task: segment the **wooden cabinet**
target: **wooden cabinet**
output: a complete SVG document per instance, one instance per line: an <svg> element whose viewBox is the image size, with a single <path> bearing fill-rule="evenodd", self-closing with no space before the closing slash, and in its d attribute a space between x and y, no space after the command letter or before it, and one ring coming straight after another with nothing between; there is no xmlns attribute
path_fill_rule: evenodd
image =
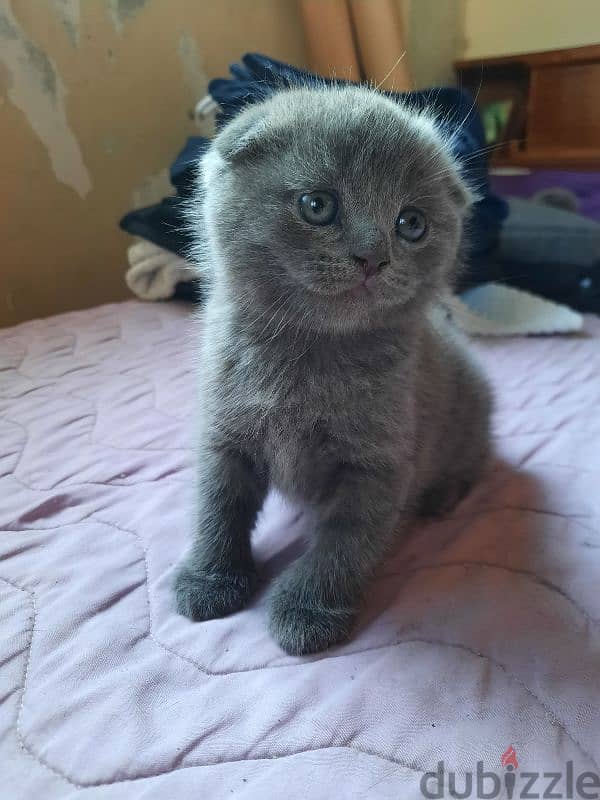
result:
<svg viewBox="0 0 600 800"><path fill-rule="evenodd" d="M512 101L512 111L500 143L492 152L492 164L498 166L516 166L591 170L600 169L600 44L585 47L477 60L457 61L455 65L459 84L470 90L475 97L480 108L491 102L507 100Z"/></svg>

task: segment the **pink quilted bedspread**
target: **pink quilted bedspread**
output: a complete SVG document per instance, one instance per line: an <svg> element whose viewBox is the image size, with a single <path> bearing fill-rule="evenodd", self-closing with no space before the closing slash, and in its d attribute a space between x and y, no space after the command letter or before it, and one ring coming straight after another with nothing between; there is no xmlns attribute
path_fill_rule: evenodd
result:
<svg viewBox="0 0 600 800"><path fill-rule="evenodd" d="M170 589L174 567L190 538L192 499L191 431L194 415L189 309L176 304L146 305L130 302L28 323L0 332L0 797L10 800L225 798L420 798L437 790L438 777L422 777L443 761L443 781L453 778L459 792L479 761L504 784L509 771L519 787L523 772L552 771L575 781L583 771L600 772L600 320L588 319L584 336L475 342L497 393L495 428L497 458L486 480L446 519L418 525L380 572L353 641L311 659L287 657L268 636L262 597L245 611L225 619L196 625L176 615ZM255 550L266 575L276 574L299 551L304 522L301 512L271 495L255 534Z"/></svg>

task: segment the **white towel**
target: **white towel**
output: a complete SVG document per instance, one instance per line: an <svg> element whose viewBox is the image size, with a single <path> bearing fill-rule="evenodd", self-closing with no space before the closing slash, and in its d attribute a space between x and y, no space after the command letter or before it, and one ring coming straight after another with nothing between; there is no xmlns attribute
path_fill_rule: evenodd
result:
<svg viewBox="0 0 600 800"><path fill-rule="evenodd" d="M177 283L189 281L193 278L193 268L188 262L169 251L158 246L146 240L139 240L128 248L127 256L130 266L126 273L125 278L127 284L133 293L144 300L163 300L172 297Z"/></svg>
<svg viewBox="0 0 600 800"><path fill-rule="evenodd" d="M564 305L559 304L525 291L494 283L487 283L468 290L457 296L448 297L446 304L457 326L471 335L492 336L505 336L529 334L564 334L581 330L583 325L583 316Z"/></svg>

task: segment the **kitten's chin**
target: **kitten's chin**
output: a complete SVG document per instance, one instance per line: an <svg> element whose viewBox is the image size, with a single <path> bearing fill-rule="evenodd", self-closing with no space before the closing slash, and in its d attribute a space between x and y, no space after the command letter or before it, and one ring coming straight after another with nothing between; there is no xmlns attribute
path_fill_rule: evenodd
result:
<svg viewBox="0 0 600 800"><path fill-rule="evenodd" d="M311 292L304 305L308 312L303 315L304 324L312 329L333 334L346 334L354 332L369 330L380 325L390 308L388 304L382 303L373 291L361 285L361 287L353 287L344 291L326 295L320 292Z"/></svg>
<svg viewBox="0 0 600 800"><path fill-rule="evenodd" d="M332 302L336 302L347 303L355 300L365 302L375 302L378 294L378 288L375 284L368 281L363 281L342 286L331 286L323 287L318 285L312 286L303 286L306 292L314 298L323 299Z"/></svg>

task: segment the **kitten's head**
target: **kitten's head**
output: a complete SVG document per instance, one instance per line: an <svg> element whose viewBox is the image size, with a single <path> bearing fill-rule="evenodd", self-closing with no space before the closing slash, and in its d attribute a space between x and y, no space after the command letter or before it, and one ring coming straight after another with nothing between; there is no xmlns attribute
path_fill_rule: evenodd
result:
<svg viewBox="0 0 600 800"><path fill-rule="evenodd" d="M230 294L248 307L248 316L285 309L288 324L330 331L366 329L395 314L424 303L449 283L456 262L463 218L472 198L432 121L367 88L290 89L244 111L217 136L202 163L202 216L208 240L208 254L217 283L227 286Z"/></svg>

